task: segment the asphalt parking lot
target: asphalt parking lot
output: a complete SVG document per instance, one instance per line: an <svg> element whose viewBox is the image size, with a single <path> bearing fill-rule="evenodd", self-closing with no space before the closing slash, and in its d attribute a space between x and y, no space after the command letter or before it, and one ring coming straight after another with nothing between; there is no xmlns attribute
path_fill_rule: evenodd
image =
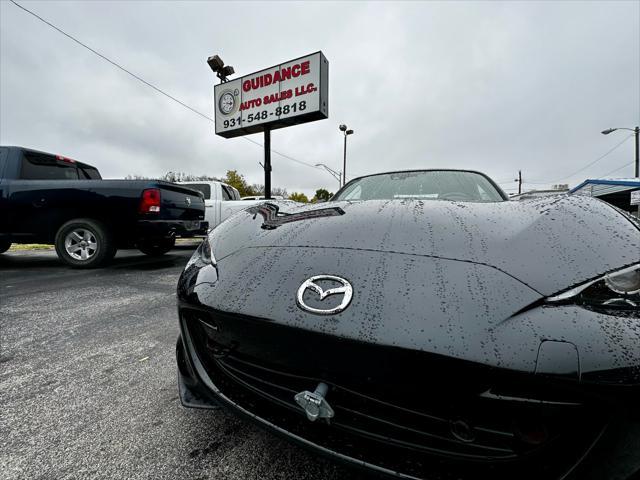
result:
<svg viewBox="0 0 640 480"><path fill-rule="evenodd" d="M53 251L8 252L0 257L0 479L57 479L86 478L131 479L335 479L354 478L356 473L320 459L220 410L213 411L187 410L180 405L176 390L175 344L178 332L175 303L175 288L179 274L194 249L193 245L174 250L158 260L133 251L119 253L110 267L97 270L73 270L59 263Z"/></svg>

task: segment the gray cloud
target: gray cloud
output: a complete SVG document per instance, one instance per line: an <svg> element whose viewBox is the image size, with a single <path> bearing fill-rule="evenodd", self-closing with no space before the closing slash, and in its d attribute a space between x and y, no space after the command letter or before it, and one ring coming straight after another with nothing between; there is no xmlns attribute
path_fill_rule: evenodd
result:
<svg viewBox="0 0 640 480"><path fill-rule="evenodd" d="M243 74L321 49L330 61L330 119L276 131L272 135L273 148L310 163L324 162L337 169L341 166L342 142L336 125L345 122L357 132L350 138L348 175L403 168L438 167L477 168L501 182L513 179L520 168L529 188L539 187L573 173L602 154L624 138L622 131L606 137L598 132L610 126L633 126L640 123L640 2L562 2L294 3L114 2L24 2L25 6L202 112L212 116L213 77L204 60L216 52ZM0 142L59 152L97 165L106 177L121 177L130 173L156 175L172 170L219 175L235 167L253 183L262 183L261 149L240 138L226 140L214 135L213 125L146 87L7 2L0 2ZM273 184L310 193L318 187L336 188L331 176L273 155ZM634 159L631 140L589 169L562 181L575 184L587 177L598 177ZM631 165L617 174L631 176Z"/></svg>

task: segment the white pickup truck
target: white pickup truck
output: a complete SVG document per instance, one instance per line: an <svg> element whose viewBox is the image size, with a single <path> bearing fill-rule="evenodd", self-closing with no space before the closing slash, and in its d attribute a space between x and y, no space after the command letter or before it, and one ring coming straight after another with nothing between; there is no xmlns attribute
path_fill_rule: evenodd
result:
<svg viewBox="0 0 640 480"><path fill-rule="evenodd" d="M186 181L177 183L202 192L204 196L205 208L205 219L209 224L209 228L213 228L233 214L250 206L265 202L267 200L242 200L237 189L225 183L214 181Z"/></svg>

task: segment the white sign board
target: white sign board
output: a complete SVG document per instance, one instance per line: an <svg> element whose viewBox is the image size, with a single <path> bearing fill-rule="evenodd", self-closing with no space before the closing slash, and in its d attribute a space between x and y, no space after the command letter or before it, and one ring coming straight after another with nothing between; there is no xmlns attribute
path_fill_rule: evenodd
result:
<svg viewBox="0 0 640 480"><path fill-rule="evenodd" d="M229 138L263 131L267 128L275 129L312 121L328 118L328 62L321 51L214 86L215 133L224 137Z"/></svg>
<svg viewBox="0 0 640 480"><path fill-rule="evenodd" d="M630 205L640 205L640 190L634 190L636 191L631 191L630 198Z"/></svg>

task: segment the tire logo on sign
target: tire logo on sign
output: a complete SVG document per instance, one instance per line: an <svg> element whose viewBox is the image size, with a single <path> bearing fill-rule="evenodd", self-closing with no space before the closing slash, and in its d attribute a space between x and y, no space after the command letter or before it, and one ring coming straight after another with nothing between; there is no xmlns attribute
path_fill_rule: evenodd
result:
<svg viewBox="0 0 640 480"><path fill-rule="evenodd" d="M239 92L236 88L234 91L228 89L223 91L219 97L217 107L221 114L227 116L233 115L238 109L239 105L238 98Z"/></svg>
<svg viewBox="0 0 640 480"><path fill-rule="evenodd" d="M350 303L353 295L353 289L350 283L346 280L340 277L328 275L318 275L310 278L301 284L297 292L297 303L300 308L311 313L323 315L330 315L339 313L346 309ZM304 302L303 296L307 289L311 290L317 293L322 301L327 297L333 295L340 294L344 295L340 304L333 308L324 309L311 307ZM315 282L324 280L333 281L342 285L339 287L324 290Z"/></svg>

